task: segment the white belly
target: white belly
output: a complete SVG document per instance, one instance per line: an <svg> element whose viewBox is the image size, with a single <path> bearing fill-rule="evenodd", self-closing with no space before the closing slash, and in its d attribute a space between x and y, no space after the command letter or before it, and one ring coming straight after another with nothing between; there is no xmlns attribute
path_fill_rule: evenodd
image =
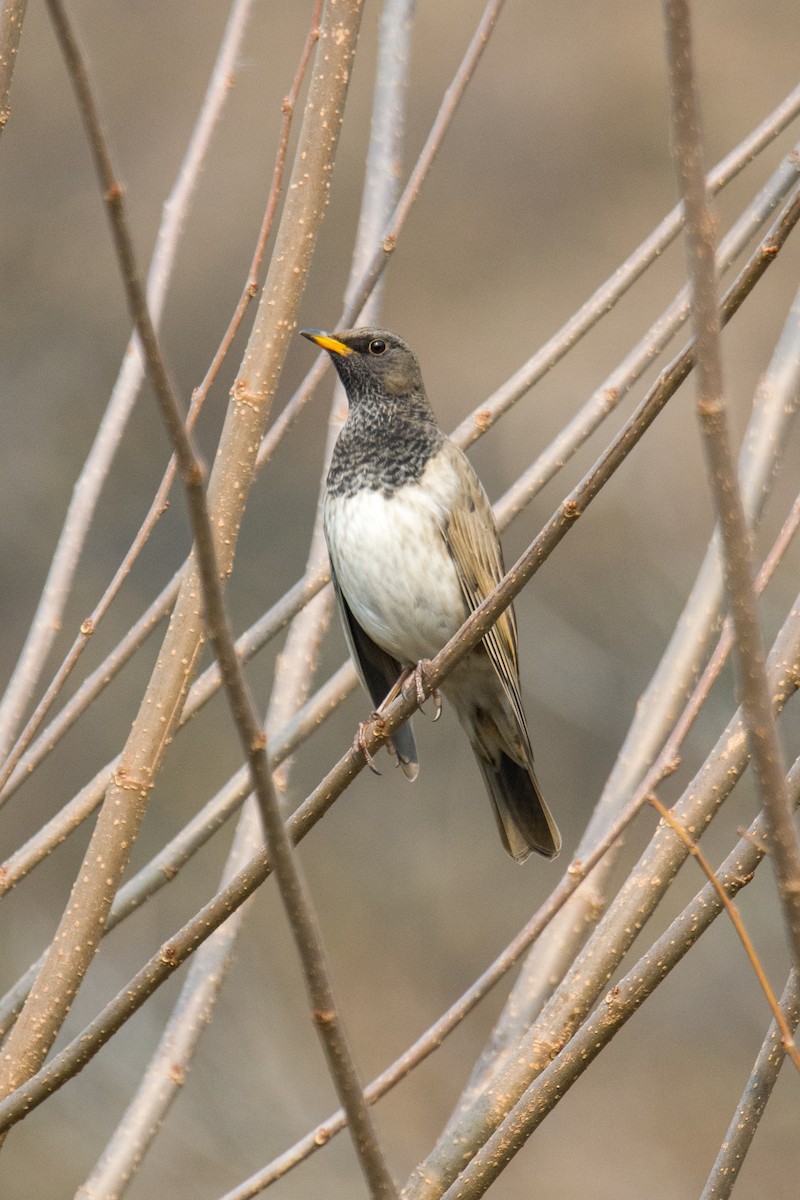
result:
<svg viewBox="0 0 800 1200"><path fill-rule="evenodd" d="M402 663L416 663L419 659L433 657L459 628L468 612L441 530L451 501L449 481L442 479L443 487L433 494L415 484L402 487L389 500L377 492L365 491L355 496L328 500L325 510L325 528L333 565L340 587L356 620L370 637Z"/></svg>

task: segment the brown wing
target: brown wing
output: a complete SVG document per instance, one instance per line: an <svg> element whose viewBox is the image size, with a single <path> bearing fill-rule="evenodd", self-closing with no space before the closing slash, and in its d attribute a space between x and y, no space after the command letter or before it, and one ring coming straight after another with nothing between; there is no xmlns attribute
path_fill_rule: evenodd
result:
<svg viewBox="0 0 800 1200"><path fill-rule="evenodd" d="M462 592L472 612L498 584L504 573L502 551L492 510L485 492L467 459L455 444L447 443L446 450L453 460L463 481L462 489L452 509L444 532L451 557L457 569ZM520 694L516 623L513 609L508 607L484 638L484 644L518 720L521 730L527 735Z"/></svg>

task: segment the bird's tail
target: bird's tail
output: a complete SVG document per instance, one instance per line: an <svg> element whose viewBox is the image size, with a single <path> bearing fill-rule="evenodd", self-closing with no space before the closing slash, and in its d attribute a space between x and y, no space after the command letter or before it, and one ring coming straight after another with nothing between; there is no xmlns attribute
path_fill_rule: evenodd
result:
<svg viewBox="0 0 800 1200"><path fill-rule="evenodd" d="M503 845L516 862L523 863L533 850L548 858L554 858L561 850L561 835L542 795L534 770L530 750L515 728L513 740L502 732L493 716L479 709L465 710L456 704L457 711L481 770L491 801ZM498 711L499 725L506 725Z"/></svg>
<svg viewBox="0 0 800 1200"><path fill-rule="evenodd" d="M559 853L561 846L560 834L541 792L532 766L522 766L500 749L497 761L488 761L479 745L472 744L486 784L502 841L509 854L518 862L523 863L533 851L552 859Z"/></svg>

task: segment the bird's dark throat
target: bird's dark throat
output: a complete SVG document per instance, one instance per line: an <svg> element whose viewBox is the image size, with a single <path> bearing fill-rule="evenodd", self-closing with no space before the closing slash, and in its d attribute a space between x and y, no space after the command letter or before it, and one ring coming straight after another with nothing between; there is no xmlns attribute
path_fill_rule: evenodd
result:
<svg viewBox="0 0 800 1200"><path fill-rule="evenodd" d="M388 498L401 487L419 480L429 460L442 445L444 437L436 422L427 399L423 397L403 397L393 401L367 402L352 407L334 448L327 483L329 497L347 497L364 488L380 492Z"/></svg>

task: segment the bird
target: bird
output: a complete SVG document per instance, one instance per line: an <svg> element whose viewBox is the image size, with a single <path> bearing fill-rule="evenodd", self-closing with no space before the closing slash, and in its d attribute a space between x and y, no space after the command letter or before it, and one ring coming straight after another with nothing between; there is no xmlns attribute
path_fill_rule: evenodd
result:
<svg viewBox="0 0 800 1200"><path fill-rule="evenodd" d="M359 676L377 711L412 673L419 674L502 578L504 567L498 531L487 495L467 457L441 430L425 390L417 357L401 336L380 328L358 328L332 333L312 328L299 332L329 354L347 394L348 413L333 450L323 495L323 522L333 581L346 639ZM440 687L467 735L488 791L502 844L514 860L521 863L534 851L551 859L561 850L561 836L538 785L521 697L516 619L509 606L491 629L446 678ZM393 748L407 777L417 777L418 755L410 721L392 733Z"/></svg>

